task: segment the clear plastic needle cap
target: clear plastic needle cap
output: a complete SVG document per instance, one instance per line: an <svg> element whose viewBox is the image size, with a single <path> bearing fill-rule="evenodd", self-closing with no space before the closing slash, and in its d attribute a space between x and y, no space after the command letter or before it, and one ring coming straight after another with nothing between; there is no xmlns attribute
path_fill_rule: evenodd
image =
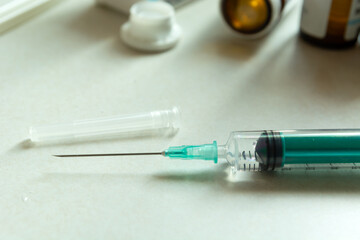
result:
<svg viewBox="0 0 360 240"><path fill-rule="evenodd" d="M153 111L145 113L133 114L116 116L94 119L76 121L68 123L39 126L34 126L29 128L29 137L32 142L60 141L67 140L73 140L91 138L114 136L119 136L123 135L128 136L139 136L151 134L168 135L172 135L176 133L180 126L180 115L178 107L173 107L172 109L166 110Z"/></svg>

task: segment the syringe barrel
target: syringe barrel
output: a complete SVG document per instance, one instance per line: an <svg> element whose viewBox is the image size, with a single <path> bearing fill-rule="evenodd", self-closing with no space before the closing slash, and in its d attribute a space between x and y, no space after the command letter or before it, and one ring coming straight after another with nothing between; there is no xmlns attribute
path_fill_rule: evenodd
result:
<svg viewBox="0 0 360 240"><path fill-rule="evenodd" d="M282 169L282 170L301 169L313 170L318 169L360 168L360 129L335 129L331 130L302 130L262 131L252 131L232 132L227 144L223 146L219 146L219 158L225 158L235 169L240 170L270 171Z"/></svg>

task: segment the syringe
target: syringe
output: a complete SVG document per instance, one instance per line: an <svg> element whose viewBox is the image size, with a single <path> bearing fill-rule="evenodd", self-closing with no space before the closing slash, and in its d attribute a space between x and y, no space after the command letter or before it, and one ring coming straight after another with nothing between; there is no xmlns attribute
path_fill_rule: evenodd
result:
<svg viewBox="0 0 360 240"><path fill-rule="evenodd" d="M298 169L312 170L323 169L339 169L341 168L360 169L360 129L335 129L331 130L288 130L276 131L272 130L266 131L236 131L231 133L226 145L218 145L215 140L212 144L173 146L161 152L139 153L88 154L54 155L58 157L85 157L108 156L141 155L162 155L166 157L189 160L195 159L208 160L217 163L219 159L223 159L227 161L234 170L257 171L289 170Z"/></svg>

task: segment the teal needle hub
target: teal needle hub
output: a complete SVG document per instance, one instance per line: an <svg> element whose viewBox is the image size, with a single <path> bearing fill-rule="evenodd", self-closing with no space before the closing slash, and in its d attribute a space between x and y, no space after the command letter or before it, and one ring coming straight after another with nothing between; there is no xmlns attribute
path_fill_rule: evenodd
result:
<svg viewBox="0 0 360 240"><path fill-rule="evenodd" d="M218 159L218 148L217 143L215 140L212 144L194 145L187 145L170 147L166 150L164 151L164 155L165 157L174 158L186 159L191 160L193 159L210 160L214 161L214 163L217 163Z"/></svg>

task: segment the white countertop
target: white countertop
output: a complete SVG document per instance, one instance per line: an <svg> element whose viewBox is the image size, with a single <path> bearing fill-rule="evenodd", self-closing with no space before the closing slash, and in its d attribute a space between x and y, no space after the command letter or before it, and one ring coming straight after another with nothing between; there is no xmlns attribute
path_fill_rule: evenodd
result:
<svg viewBox="0 0 360 240"><path fill-rule="evenodd" d="M172 161L159 157L60 159L50 156L58 153L117 152L160 150L172 145L211 143L214 139L223 144L231 130L322 128L360 128L360 47L338 51L316 48L298 38L299 10L288 17L266 39L250 42L241 41L225 27L219 15L217 0L204 0L184 7L177 12L177 18L184 31L184 37L175 49L159 54L145 54L126 48L118 38L119 27L127 18L106 9L95 7L92 1L64 1L26 23L0 36L0 208L0 239L278 239L357 239L360 232L357 223L360 219L360 171L346 171L266 174L256 173L241 173L238 183L227 181L225 166L203 161ZM182 128L174 138L134 138L61 145L30 146L26 140L28 126L169 108L176 105L182 109Z"/></svg>

